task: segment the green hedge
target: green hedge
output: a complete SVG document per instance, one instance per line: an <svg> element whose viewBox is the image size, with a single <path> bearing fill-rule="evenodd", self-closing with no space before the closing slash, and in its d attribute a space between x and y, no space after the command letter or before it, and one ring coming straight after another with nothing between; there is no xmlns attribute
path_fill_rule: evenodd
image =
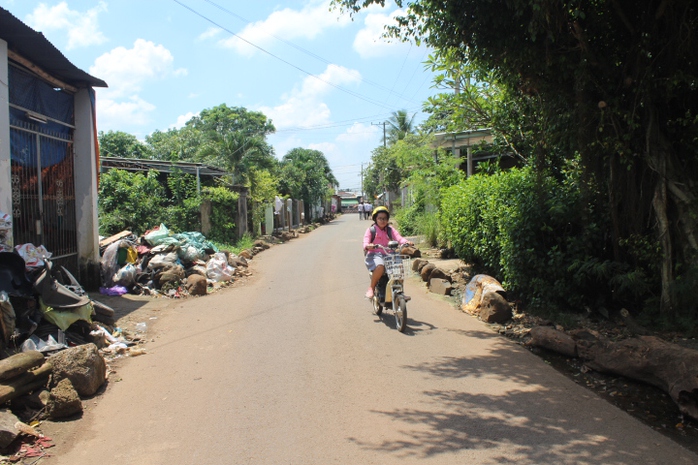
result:
<svg viewBox="0 0 698 465"><path fill-rule="evenodd" d="M580 263L589 264L603 255L600 231L591 220L583 224L582 218L590 213L582 205L579 190L573 180L559 180L551 176L536 174L530 167L487 175L476 175L446 190L443 197L440 221L444 236L450 242L458 256L481 270L498 278L506 289L533 306L544 306L551 310L582 308L588 303L589 297L586 290L598 283L599 273L589 273L585 276L579 273Z"/></svg>

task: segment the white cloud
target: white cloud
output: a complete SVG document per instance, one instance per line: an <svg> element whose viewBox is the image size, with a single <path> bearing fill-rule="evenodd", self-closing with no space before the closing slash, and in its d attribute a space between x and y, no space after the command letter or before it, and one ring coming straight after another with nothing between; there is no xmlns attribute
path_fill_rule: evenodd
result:
<svg viewBox="0 0 698 465"><path fill-rule="evenodd" d="M98 125L102 130L117 129L127 127L134 127L147 124L151 121L149 115L156 107L137 96L133 96L124 101L117 101L110 98L101 98L101 94L105 93L103 89L98 89L98 102L97 107Z"/></svg>
<svg viewBox="0 0 698 465"><path fill-rule="evenodd" d="M309 76L304 79L300 87L295 89L287 95L283 96L283 102L275 107L269 107L263 106L258 109L271 119L277 129L292 127L306 127L327 124L330 120L331 112L328 106L320 99L334 88L329 83L338 86L360 82L361 76L358 71L331 64L325 70L322 74L316 77Z"/></svg>
<svg viewBox="0 0 698 465"><path fill-rule="evenodd" d="M173 56L165 47L142 39L136 39L133 48L118 47L102 55L95 60L95 64L90 68L90 74L105 80L110 88L99 90L98 112L100 116L100 124L107 129L124 126L133 127L150 123L150 114L156 107L139 96L145 85L152 82L161 80L171 76L175 77L187 74L187 70L183 68L173 70Z"/></svg>
<svg viewBox="0 0 698 465"><path fill-rule="evenodd" d="M197 37L197 40L205 40L210 39L217 36L218 35L224 31L220 28L216 27L211 27Z"/></svg>
<svg viewBox="0 0 698 465"><path fill-rule="evenodd" d="M362 143L367 141L374 142L376 139L376 135L380 134L377 126L366 125L362 123L354 123L345 133L341 134L337 137L337 142L350 143Z"/></svg>
<svg viewBox="0 0 698 465"><path fill-rule="evenodd" d="M339 15L337 11L330 11L329 0L310 2L300 10L294 10L287 8L275 11L264 20L250 24L237 34L256 46L266 49L278 41L274 36L278 37L284 40L291 40L299 38L313 39L328 28L345 26L351 23L350 15ZM218 42L224 47L229 48L244 56L251 56L259 50L238 37L232 37Z"/></svg>
<svg viewBox="0 0 698 465"><path fill-rule="evenodd" d="M67 50L104 43L107 39L99 29L98 16L101 12L107 12L107 4L101 0L97 6L84 12L70 9L65 1L51 7L43 3L36 7L32 13L27 16L27 24L36 30L47 32L65 30L68 36Z"/></svg>
<svg viewBox="0 0 698 465"><path fill-rule="evenodd" d="M358 32L355 38L353 45L354 50L363 58L373 58L385 56L392 54L399 53L402 49L409 50L410 44L401 42L396 39L390 39L382 37L385 32L385 26L397 24L394 17L404 15L403 10L396 10L389 14L379 13L371 13L366 15L364 22L365 27Z"/></svg>
<svg viewBox="0 0 698 465"><path fill-rule="evenodd" d="M199 115L199 113L189 112L187 113L179 116L176 121L175 123L170 125L169 128L179 129L181 128L192 118Z"/></svg>
<svg viewBox="0 0 698 465"><path fill-rule="evenodd" d="M156 45L152 42L141 39L136 39L133 48L118 47L102 55L95 60L95 64L90 67L90 73L103 79L109 84L109 95L113 98L121 97L138 93L145 82L164 78L171 74L182 75L182 70L172 71L173 55L162 45Z"/></svg>

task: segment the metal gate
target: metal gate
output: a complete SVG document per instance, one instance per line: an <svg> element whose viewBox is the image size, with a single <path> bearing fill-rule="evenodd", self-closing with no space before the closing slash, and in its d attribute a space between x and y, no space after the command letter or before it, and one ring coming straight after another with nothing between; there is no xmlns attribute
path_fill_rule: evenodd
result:
<svg viewBox="0 0 698 465"><path fill-rule="evenodd" d="M27 243L44 246L52 255L52 261L57 265L63 265L77 276L78 269L74 171L73 128L69 125L52 120L50 125L59 130L51 130L41 125L37 125L11 118L10 135L12 186L13 232L15 245Z"/></svg>

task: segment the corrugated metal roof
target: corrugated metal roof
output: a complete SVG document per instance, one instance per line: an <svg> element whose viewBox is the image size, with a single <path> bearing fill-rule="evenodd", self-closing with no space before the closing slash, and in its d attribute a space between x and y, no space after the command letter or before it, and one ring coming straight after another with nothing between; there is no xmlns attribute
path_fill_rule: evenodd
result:
<svg viewBox="0 0 698 465"><path fill-rule="evenodd" d="M146 171L153 170L165 173L170 173L176 170L186 173L196 175L218 177L229 176L232 174L224 170L199 163L165 161L145 159L139 159L112 157L100 157L100 161L102 168L114 168L129 171Z"/></svg>
<svg viewBox="0 0 698 465"><path fill-rule="evenodd" d="M32 62L56 78L76 87L108 87L106 82L90 75L75 66L54 46L45 38L43 34L34 30L15 17L7 10L0 8L0 38L8 43L8 49L13 51Z"/></svg>

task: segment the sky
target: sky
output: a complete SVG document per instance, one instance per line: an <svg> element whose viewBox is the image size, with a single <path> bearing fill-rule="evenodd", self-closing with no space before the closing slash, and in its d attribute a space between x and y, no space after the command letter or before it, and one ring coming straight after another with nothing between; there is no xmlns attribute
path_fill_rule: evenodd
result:
<svg viewBox="0 0 698 465"><path fill-rule="evenodd" d="M124 131L142 140L154 131L180 127L199 111L222 104L265 113L277 129L268 139L279 159L294 147L317 149L325 155L342 189L361 191L360 171L369 163L372 150L382 144L383 124L396 110L407 110L419 124L426 116L421 110L423 102L436 92L432 87L432 74L423 65L430 51L423 46L381 38L384 25L392 22L401 11L388 0L385 7L374 6L354 16L330 9L328 0L103 0L43 0L0 0L0 6L43 35L77 67L108 83L108 89L97 88L98 131Z"/></svg>

